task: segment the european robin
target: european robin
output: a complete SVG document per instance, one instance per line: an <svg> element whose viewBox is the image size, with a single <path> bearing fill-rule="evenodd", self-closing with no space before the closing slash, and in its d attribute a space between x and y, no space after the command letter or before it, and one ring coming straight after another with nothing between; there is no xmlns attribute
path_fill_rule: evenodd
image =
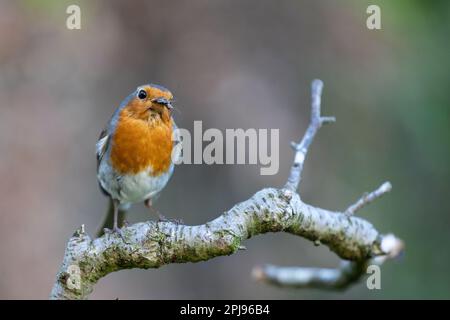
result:
<svg viewBox="0 0 450 320"><path fill-rule="evenodd" d="M176 130L176 126L172 116L172 107L173 96L171 92L162 86L150 84L139 87L126 98L115 111L107 126L101 133L96 145L97 163L97 176L101 190L110 198L109 210L104 224L105 228L113 220L112 230L119 233L119 212L124 213L133 203L144 202L149 208L154 198L159 194L169 181L174 169L174 162L176 158L175 147L179 141L174 134ZM101 227L99 235L104 231Z"/></svg>

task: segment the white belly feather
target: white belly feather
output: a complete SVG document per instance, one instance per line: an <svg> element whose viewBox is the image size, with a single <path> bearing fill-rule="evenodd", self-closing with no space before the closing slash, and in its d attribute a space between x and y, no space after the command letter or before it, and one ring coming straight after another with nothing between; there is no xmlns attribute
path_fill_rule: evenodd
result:
<svg viewBox="0 0 450 320"><path fill-rule="evenodd" d="M98 173L98 178L102 186L114 199L118 199L121 204L128 204L141 202L156 195L164 188L173 172L173 164L167 172L155 177L150 175L151 168L137 174L132 174L118 175L113 168L109 165L108 161L101 161Z"/></svg>

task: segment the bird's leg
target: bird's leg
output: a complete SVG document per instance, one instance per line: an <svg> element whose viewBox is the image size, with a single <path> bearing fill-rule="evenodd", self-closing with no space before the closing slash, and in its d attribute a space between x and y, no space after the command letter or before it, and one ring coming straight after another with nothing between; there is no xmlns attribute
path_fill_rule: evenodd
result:
<svg viewBox="0 0 450 320"><path fill-rule="evenodd" d="M182 220L176 219L169 219L167 218L163 215L156 209L153 207L151 198L147 198L144 203L146 207L150 209L150 211L151 211L157 214L160 222L173 222L177 224L182 224L183 222Z"/></svg>
<svg viewBox="0 0 450 320"><path fill-rule="evenodd" d="M113 230L114 232L118 232L119 231L118 224L118 218L119 206L119 202L117 200L113 200L114 210L114 215Z"/></svg>
<svg viewBox="0 0 450 320"><path fill-rule="evenodd" d="M153 206L152 200L153 199L149 198L144 201L145 206L152 212L150 213L156 213L154 214L158 215L160 221L164 219L160 219L163 218L165 219L163 215L156 209Z"/></svg>
<svg viewBox="0 0 450 320"><path fill-rule="evenodd" d="M113 199L112 201L113 203L113 229L111 230L105 228L104 231L106 233L117 233L123 239L124 239L122 231L118 226L118 225L119 216L118 218L119 213L119 206L120 204L118 200Z"/></svg>

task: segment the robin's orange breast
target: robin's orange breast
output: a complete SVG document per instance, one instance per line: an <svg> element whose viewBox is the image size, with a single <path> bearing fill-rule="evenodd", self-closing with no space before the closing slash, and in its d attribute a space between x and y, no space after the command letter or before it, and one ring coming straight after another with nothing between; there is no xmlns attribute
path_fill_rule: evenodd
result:
<svg viewBox="0 0 450 320"><path fill-rule="evenodd" d="M127 116L125 110L122 110L112 139L112 145L110 157L113 168L121 174L136 174L148 169L150 166L152 176L158 176L170 169L173 142L172 137L173 123L171 118L169 122L157 121L152 123Z"/></svg>

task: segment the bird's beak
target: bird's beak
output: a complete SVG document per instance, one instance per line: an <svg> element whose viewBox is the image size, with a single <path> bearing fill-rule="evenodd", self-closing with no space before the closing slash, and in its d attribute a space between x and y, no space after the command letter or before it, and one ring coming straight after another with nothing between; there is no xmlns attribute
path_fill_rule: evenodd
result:
<svg viewBox="0 0 450 320"><path fill-rule="evenodd" d="M173 108L173 107L170 101L165 98L155 98L157 99L153 99L152 102L157 102L155 103L161 104L165 106L170 110L174 109Z"/></svg>

